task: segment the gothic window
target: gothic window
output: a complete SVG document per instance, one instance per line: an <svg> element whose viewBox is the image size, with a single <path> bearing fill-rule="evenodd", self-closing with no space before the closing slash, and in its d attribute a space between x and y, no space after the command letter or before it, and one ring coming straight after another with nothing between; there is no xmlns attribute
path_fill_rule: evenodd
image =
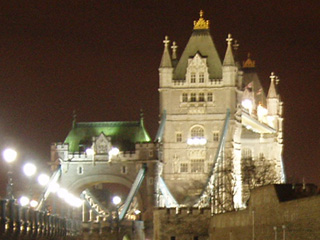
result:
<svg viewBox="0 0 320 240"><path fill-rule="evenodd" d="M183 93L182 96L182 102L187 102L188 100L188 94L187 93Z"/></svg>
<svg viewBox="0 0 320 240"><path fill-rule="evenodd" d="M199 102L203 102L204 100L204 93L199 93Z"/></svg>
<svg viewBox="0 0 320 240"><path fill-rule="evenodd" d="M184 173L188 172L188 164L186 163L181 163L180 166L180 173Z"/></svg>
<svg viewBox="0 0 320 240"><path fill-rule="evenodd" d="M218 142L219 140L219 132L213 132L213 140L214 142Z"/></svg>
<svg viewBox="0 0 320 240"><path fill-rule="evenodd" d="M196 74L195 73L191 73L191 83L195 83L196 81Z"/></svg>
<svg viewBox="0 0 320 240"><path fill-rule="evenodd" d="M204 129L201 127L198 126L191 129L191 138L200 138L204 137Z"/></svg>
<svg viewBox="0 0 320 240"><path fill-rule="evenodd" d="M176 142L182 142L182 133L176 133Z"/></svg>
<svg viewBox="0 0 320 240"><path fill-rule="evenodd" d="M153 151L149 151L149 157L153 157Z"/></svg>
<svg viewBox="0 0 320 240"><path fill-rule="evenodd" d="M259 160L263 160L264 158L264 153L259 153Z"/></svg>
<svg viewBox="0 0 320 240"><path fill-rule="evenodd" d="M204 83L204 73L199 73L199 83Z"/></svg>
<svg viewBox="0 0 320 240"><path fill-rule="evenodd" d="M207 100L208 102L212 102L213 100L213 94L212 93L208 93L207 96Z"/></svg>
<svg viewBox="0 0 320 240"><path fill-rule="evenodd" d="M196 102L196 94L195 93L191 93L190 101L192 102Z"/></svg>
<svg viewBox="0 0 320 240"><path fill-rule="evenodd" d="M148 180L148 185L153 185L154 184L154 180L153 177L149 177Z"/></svg>
<svg viewBox="0 0 320 240"><path fill-rule="evenodd" d="M204 172L204 159L194 159L192 160L191 161L191 172L194 173L200 173Z"/></svg>

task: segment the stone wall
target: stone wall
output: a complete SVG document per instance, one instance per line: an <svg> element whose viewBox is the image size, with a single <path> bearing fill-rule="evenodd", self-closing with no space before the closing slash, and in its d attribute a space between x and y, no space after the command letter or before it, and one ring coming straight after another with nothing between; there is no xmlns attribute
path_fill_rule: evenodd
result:
<svg viewBox="0 0 320 240"><path fill-rule="evenodd" d="M208 231L210 216L210 209L187 208L173 209L175 208L167 209L163 208L159 208L154 210L154 240L194 240L192 239L203 240L208 239Z"/></svg>
<svg viewBox="0 0 320 240"><path fill-rule="evenodd" d="M228 240L253 239L257 240L268 239L272 239L309 240L320 239L320 213L319 209L320 203L320 195L315 195L311 191L310 193L315 196L306 197L311 188L303 188L299 194L295 194L299 198L291 200L287 198L290 194L290 187L292 192L298 192L289 185L270 185L264 187L258 188L253 191L247 209L241 211L228 213L217 215L211 218L209 233L211 240Z"/></svg>

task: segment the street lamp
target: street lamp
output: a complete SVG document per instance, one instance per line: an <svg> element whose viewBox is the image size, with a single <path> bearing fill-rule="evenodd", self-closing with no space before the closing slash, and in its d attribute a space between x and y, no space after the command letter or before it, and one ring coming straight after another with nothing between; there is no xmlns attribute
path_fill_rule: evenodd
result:
<svg viewBox="0 0 320 240"><path fill-rule="evenodd" d="M31 181L32 181L31 176L32 176L36 173L37 169L35 165L32 163L26 163L23 167L23 171L25 175L29 178L29 196L31 200L33 196L32 190L32 186Z"/></svg>
<svg viewBox="0 0 320 240"><path fill-rule="evenodd" d="M9 169L7 174L8 176L7 191L7 199L14 199L13 192L13 182L12 178L11 163L15 161L17 156L17 152L14 150L10 148L8 148L4 150L2 154L4 159L9 165Z"/></svg>
<svg viewBox="0 0 320 240"><path fill-rule="evenodd" d="M26 163L23 167L23 171L26 176L29 177L33 176L36 172L37 169L35 165L31 163Z"/></svg>
<svg viewBox="0 0 320 240"><path fill-rule="evenodd" d="M40 174L37 179L38 183L42 186L46 186L49 182L50 178L48 175L44 174Z"/></svg>
<svg viewBox="0 0 320 240"><path fill-rule="evenodd" d="M121 202L121 198L118 196L114 196L112 199L113 204L116 206L116 217L115 215L116 219L115 218L116 222L116 239L119 239L119 230L120 232L119 223L120 222L119 215L119 205Z"/></svg>

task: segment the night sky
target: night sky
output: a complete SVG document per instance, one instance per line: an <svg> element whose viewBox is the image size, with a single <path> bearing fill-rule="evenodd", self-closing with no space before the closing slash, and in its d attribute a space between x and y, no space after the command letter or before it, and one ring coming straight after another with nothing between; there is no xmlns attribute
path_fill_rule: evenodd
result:
<svg viewBox="0 0 320 240"><path fill-rule="evenodd" d="M320 1L271 0L267 1L186 1L80 1L14 1L0 0L0 13L0 147L14 146L20 154L15 166L15 172L19 173L22 162L32 158L45 169L50 158L50 145L54 142L63 142L71 127L73 110L77 111L77 121L138 121L141 107L144 111L146 128L154 139L158 124L158 70L163 49L163 40L165 35L177 42L179 57L191 34L194 20L198 20L200 8L204 10L204 18L210 20L210 30L221 58L225 55L226 39L228 32L240 43L239 55L241 60L245 60L249 51L256 62L259 76L266 92L270 82L269 77L272 70L280 79L279 89L284 105L284 160L288 180L301 182L304 177L307 182L320 183L319 119L320 99L318 95L320 91L320 42ZM6 166L1 160L1 174L5 176Z"/></svg>

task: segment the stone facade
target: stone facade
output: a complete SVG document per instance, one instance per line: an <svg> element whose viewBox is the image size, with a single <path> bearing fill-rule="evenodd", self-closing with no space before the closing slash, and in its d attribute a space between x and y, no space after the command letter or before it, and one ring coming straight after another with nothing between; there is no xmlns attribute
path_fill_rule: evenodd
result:
<svg viewBox="0 0 320 240"><path fill-rule="evenodd" d="M241 209L245 207L244 203L248 200L249 189L260 185L284 182L284 176L282 162L282 104L276 88L276 77L272 74L270 87L267 97L263 91L259 78L255 70L255 63L249 57L243 66L237 61L233 52L231 34L227 39L227 47L224 59L221 61L209 30L209 22L204 19L201 12L199 20L195 22L192 34L180 58L177 58L176 44L172 44L172 54L170 53L168 36L164 41L164 49L159 70L160 114L167 114L161 139L163 168L162 176L172 194L181 206L197 206L201 200L203 207L208 207L210 196L221 202L226 202L225 195L226 190L232 192L229 202L233 202L231 208ZM266 179L258 179L257 174L251 176L245 171L249 168L258 169L258 165L263 165L269 163L273 174ZM229 118L226 130L223 130L227 118ZM225 175L227 171L230 176Z"/></svg>

